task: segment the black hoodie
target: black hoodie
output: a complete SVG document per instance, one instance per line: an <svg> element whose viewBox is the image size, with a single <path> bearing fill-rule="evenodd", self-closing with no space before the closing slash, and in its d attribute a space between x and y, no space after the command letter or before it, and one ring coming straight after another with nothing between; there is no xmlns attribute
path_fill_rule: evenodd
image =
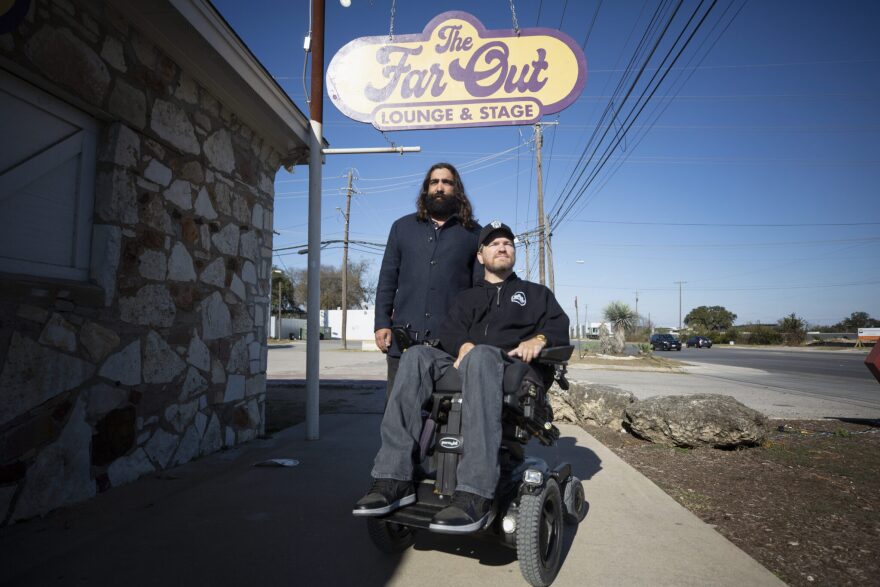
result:
<svg viewBox="0 0 880 587"><path fill-rule="evenodd" d="M542 285L522 280L513 273L504 281L496 284L482 280L473 287L462 292L457 296L440 331L441 348L456 357L461 346L467 342L492 345L508 351L517 347L519 343L542 333L547 339L547 346L561 346L569 344L569 319L550 290Z"/></svg>

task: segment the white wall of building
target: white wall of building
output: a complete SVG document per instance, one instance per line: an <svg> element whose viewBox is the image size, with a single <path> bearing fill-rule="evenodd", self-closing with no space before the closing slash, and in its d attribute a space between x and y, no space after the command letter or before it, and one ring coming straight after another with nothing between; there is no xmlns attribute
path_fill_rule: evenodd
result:
<svg viewBox="0 0 880 587"><path fill-rule="evenodd" d="M374 308L366 309L349 309L347 312L347 340L374 340ZM342 338L342 309L334 310L321 310L321 322L322 326L329 326L331 330L332 338Z"/></svg>
<svg viewBox="0 0 880 587"><path fill-rule="evenodd" d="M347 340L374 340L374 308L348 310L347 331ZM329 329L332 339L341 339L342 317L341 309L334 310L320 310L319 323L324 333ZM306 328L306 319L282 318L281 325L280 339L290 339L291 333L295 339L301 338ZM277 338L276 330L277 316L270 316L269 333L270 338Z"/></svg>

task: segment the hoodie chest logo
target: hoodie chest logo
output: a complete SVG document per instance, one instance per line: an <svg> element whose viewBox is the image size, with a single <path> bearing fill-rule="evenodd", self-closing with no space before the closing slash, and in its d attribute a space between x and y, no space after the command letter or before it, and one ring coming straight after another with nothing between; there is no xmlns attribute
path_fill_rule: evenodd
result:
<svg viewBox="0 0 880 587"><path fill-rule="evenodd" d="M524 307L527 302L525 294L521 291L517 291L511 296L511 301Z"/></svg>

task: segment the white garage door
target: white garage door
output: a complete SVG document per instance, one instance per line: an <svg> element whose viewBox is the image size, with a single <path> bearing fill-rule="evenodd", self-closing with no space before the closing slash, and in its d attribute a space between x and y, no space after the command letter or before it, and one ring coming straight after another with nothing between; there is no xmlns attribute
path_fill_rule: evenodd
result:
<svg viewBox="0 0 880 587"><path fill-rule="evenodd" d="M0 141L0 271L79 280L87 280L94 190L97 123L84 113L0 69L0 111L3 121L3 137Z"/></svg>

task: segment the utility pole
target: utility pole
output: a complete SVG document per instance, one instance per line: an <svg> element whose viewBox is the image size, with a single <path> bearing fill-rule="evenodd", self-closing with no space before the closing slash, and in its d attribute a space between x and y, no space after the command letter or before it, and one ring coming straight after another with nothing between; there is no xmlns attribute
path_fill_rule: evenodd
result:
<svg viewBox="0 0 880 587"><path fill-rule="evenodd" d="M635 290L635 304L636 324L636 328L640 327L639 326L639 315L638 310L639 292Z"/></svg>
<svg viewBox="0 0 880 587"><path fill-rule="evenodd" d="M580 324L579 319L578 300L576 295L574 299L574 303L576 314L576 330L575 328L577 338L580 339Z"/></svg>
<svg viewBox="0 0 880 587"><path fill-rule="evenodd" d="M351 205L353 172L349 168L348 177L348 183L346 201L346 206L344 216L345 220L342 277L342 299L341 303L342 315L342 323L341 332L343 344L343 348L347 350L347 287L349 232L350 206Z"/></svg>
<svg viewBox="0 0 880 587"><path fill-rule="evenodd" d="M538 123L535 126L536 161L537 163L537 201L538 211L537 216L539 224L539 250L538 254L539 258L539 281L541 285L545 285L545 249L546 229L543 202L542 154L542 145L543 141L542 128L542 124Z"/></svg>
<svg viewBox="0 0 880 587"><path fill-rule="evenodd" d="M552 232L547 232L547 255L548 259L549 281L549 288L551 291L555 291L555 278L553 258L552 247ZM549 231L549 219L545 218L545 226Z"/></svg>
<svg viewBox="0 0 880 587"><path fill-rule="evenodd" d="M528 236L524 236L525 258L526 276L526 280L530 280L531 277L530 272L530 265L529 246L530 242L529 241Z"/></svg>
<svg viewBox="0 0 880 587"><path fill-rule="evenodd" d="M544 214L543 197L542 149L543 141L543 133L542 129L544 125L557 125L559 122L549 122L545 123L539 122L535 125L536 162L537 172L537 210L539 246L538 257L539 255L539 280L542 285L546 285L545 274L545 247L547 243L549 224Z"/></svg>
<svg viewBox="0 0 880 587"><path fill-rule="evenodd" d="M281 323L282 319L281 314L282 309L281 296L281 288L282 284L280 279L278 285L278 324L277 339L280 340L281 338Z"/></svg>
<svg viewBox="0 0 880 587"><path fill-rule="evenodd" d="M679 285L679 290L679 331L681 331L682 325L682 321L681 317L682 311L682 285L688 282L682 281L673 282Z"/></svg>

